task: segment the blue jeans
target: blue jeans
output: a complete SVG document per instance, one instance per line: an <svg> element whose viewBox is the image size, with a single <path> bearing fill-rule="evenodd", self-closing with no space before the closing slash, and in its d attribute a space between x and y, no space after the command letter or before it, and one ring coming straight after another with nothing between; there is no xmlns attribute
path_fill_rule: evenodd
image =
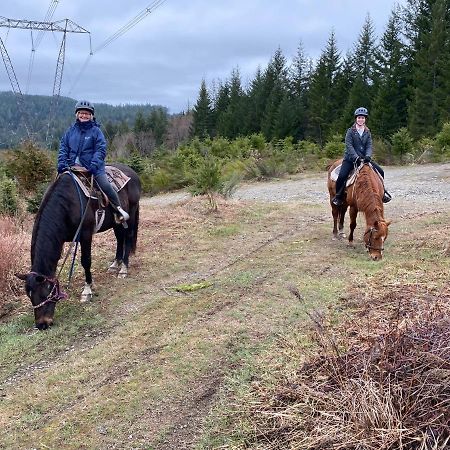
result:
<svg viewBox="0 0 450 450"><path fill-rule="evenodd" d="M111 203L115 206L121 206L119 198L117 193L109 182L107 177L105 173L100 173L94 177L96 181L102 190L107 196Z"/></svg>

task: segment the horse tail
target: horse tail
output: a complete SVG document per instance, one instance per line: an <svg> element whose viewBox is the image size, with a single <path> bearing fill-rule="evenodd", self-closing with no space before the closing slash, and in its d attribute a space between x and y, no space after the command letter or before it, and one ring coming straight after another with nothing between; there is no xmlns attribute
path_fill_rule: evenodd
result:
<svg viewBox="0 0 450 450"><path fill-rule="evenodd" d="M134 231L132 239L132 243L130 253L133 254L135 253L137 246L137 239L139 224L139 203L138 203L136 208L134 224Z"/></svg>

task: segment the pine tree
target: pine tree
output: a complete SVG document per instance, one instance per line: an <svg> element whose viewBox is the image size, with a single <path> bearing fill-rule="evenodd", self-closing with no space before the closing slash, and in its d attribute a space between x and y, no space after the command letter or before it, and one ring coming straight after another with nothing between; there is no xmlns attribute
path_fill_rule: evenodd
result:
<svg viewBox="0 0 450 450"><path fill-rule="evenodd" d="M229 84L229 93L228 104L224 113L220 117L220 119L217 125L217 131L219 135L232 139L233 139L243 133L244 129L243 116L244 118L243 101L244 93L241 84L241 79L239 69L235 68L232 72Z"/></svg>
<svg viewBox="0 0 450 450"><path fill-rule="evenodd" d="M208 93L205 80L203 79L200 87L198 100L193 108L193 120L191 130L191 136L195 136L203 139L212 135L213 111L212 111L210 95Z"/></svg>
<svg viewBox="0 0 450 450"><path fill-rule="evenodd" d="M273 137L275 121L277 120L278 109L281 102L287 92L287 71L286 60L280 48L278 48L268 65L264 76L263 93L266 99L266 102L261 124L261 130L267 139L271 139Z"/></svg>
<svg viewBox="0 0 450 450"><path fill-rule="evenodd" d="M310 125L308 135L321 145L323 145L330 134L331 124L337 117L339 100L337 96L336 85L340 68L340 55L337 46L334 31L332 31L328 40L326 47L322 53L312 76L311 85L309 95L309 110L310 114L309 121Z"/></svg>
<svg viewBox="0 0 450 450"><path fill-rule="evenodd" d="M301 140L305 139L306 133L308 126L308 94L310 81L312 61L305 54L303 43L300 42L297 49L297 53L293 60L293 63L290 69L289 78L290 98L293 105L288 107L289 113L294 115L291 134L295 140ZM287 105L280 106L280 110L284 109ZM278 116L277 120L278 122L282 119Z"/></svg>
<svg viewBox="0 0 450 450"><path fill-rule="evenodd" d="M409 16L409 31L416 27L416 31L410 34L412 46L413 66L413 91L409 111L409 129L413 137L426 136L433 136L440 128L445 120L449 118L450 101L448 91L450 84L448 77L450 69L450 5L448 0L423 0L419 2L410 0L410 14L414 13L419 14L415 17Z"/></svg>
<svg viewBox="0 0 450 450"><path fill-rule="evenodd" d="M381 39L378 64L380 69L379 74L379 84L372 108L372 112L370 122L373 129L377 135L388 138L395 132L406 125L407 119L407 78L406 47L402 40L402 26L399 9L397 8L392 11L385 31Z"/></svg>
<svg viewBox="0 0 450 450"><path fill-rule="evenodd" d="M354 81L349 96L347 105L344 114L344 120L348 121L352 116L353 112L357 107L364 106L370 110L373 98L375 94L374 89L377 82L377 63L378 57L373 22L368 14L362 28L352 56L352 62L354 69Z"/></svg>

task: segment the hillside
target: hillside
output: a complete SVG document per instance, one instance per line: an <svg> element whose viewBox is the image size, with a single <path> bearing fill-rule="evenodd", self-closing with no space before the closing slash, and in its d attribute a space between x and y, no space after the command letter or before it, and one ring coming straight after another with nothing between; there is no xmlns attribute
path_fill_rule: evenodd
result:
<svg viewBox="0 0 450 450"><path fill-rule="evenodd" d="M52 103L54 100L52 96L31 95L24 95L25 111L29 118L29 125L36 141L46 143L47 132L51 141L59 140L63 132L74 121L74 107L77 100L67 97L60 97L55 108ZM16 98L13 92L0 92L0 149L11 148L26 137L26 130L21 119ZM116 125L120 124L124 127L132 127L137 113L141 111L144 115L148 115L152 110L161 106L147 104L135 105L128 104L116 106L98 102L95 106L97 120L104 125L111 124Z"/></svg>

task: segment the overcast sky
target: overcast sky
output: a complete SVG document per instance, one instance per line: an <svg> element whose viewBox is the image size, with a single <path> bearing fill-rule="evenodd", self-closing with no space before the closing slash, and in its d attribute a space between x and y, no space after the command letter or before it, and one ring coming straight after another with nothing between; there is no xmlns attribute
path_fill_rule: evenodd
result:
<svg viewBox="0 0 450 450"><path fill-rule="evenodd" d="M59 0L51 21L69 19L90 32L94 55L89 58L90 46L88 34L67 33L65 61L60 95L97 102L115 104L138 103L159 104L168 107L171 113L179 112L195 104L202 78L210 87L214 80L228 80L233 68L239 68L244 85L253 78L258 67L265 68L278 46L290 63L302 41L306 55L316 59L324 47L333 28L339 49L344 54L354 46L368 13L374 24L377 37L382 34L395 4L404 4L404 0L378 0L374 1L342 0L165 0L141 21L120 37L104 47L99 49L108 39L154 3L149 0L114 1L110 0ZM63 34L55 32L44 33L34 55L34 62L30 71L32 36L30 30L0 28L0 35L10 56L22 93L52 95L57 60ZM43 21L52 2L48 0L1 1L0 16L12 19ZM0 66L0 91L12 90L4 65ZM33 41L39 43L39 32L33 32Z"/></svg>

